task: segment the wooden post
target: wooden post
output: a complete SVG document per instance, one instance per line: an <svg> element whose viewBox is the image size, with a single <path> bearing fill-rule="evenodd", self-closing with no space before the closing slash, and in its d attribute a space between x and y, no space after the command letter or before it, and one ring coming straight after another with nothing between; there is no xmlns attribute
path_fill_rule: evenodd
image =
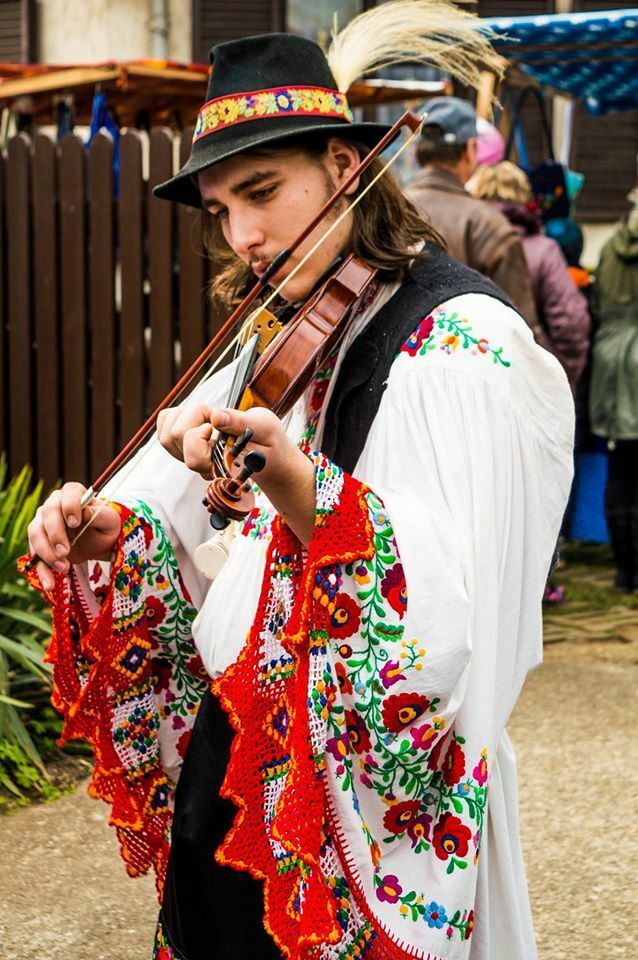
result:
<svg viewBox="0 0 638 960"><path fill-rule="evenodd" d="M35 323L36 392L35 397L37 428L37 453L34 465L37 476L43 477L48 487L63 476L61 437L61 413L59 403L60 376L59 323L58 296L59 256L57 153L55 144L50 136L39 132L35 138L33 164L33 254L35 282L33 288Z"/></svg>
<svg viewBox="0 0 638 960"><path fill-rule="evenodd" d="M91 477L97 476L113 458L117 452L115 375L116 371L115 340L114 200L113 153L113 142L110 136L98 132L91 142L88 160L88 183L90 252L89 269L89 312L91 332L91 382L92 394L90 432Z"/></svg>
<svg viewBox="0 0 638 960"><path fill-rule="evenodd" d="M81 140L74 134L67 134L60 145L60 182L61 278L63 383L63 479L90 483L88 455L88 388L86 286L85 263L86 238L85 221L85 148Z"/></svg>
<svg viewBox="0 0 638 960"><path fill-rule="evenodd" d="M121 411L119 445L125 443L143 422L145 410L144 372L143 227L142 147L140 134L136 131L129 130L120 139L120 159L119 212L120 263L121 275L121 305L119 330L120 358L119 366Z"/></svg>
<svg viewBox="0 0 638 960"><path fill-rule="evenodd" d="M175 383L174 365L175 335L173 325L173 268L174 230L173 204L156 198L152 194L153 186L170 178L173 171L173 140L171 132L165 129L157 129L151 132L148 195L148 230L150 297L149 301L150 349L149 407L154 409Z"/></svg>
<svg viewBox="0 0 638 960"><path fill-rule="evenodd" d="M8 446L10 471L14 473L33 460L34 418L34 390L31 346L32 340L30 246L29 242L30 226L30 141L26 135L20 133L9 142L7 169L7 222L10 226L7 232L7 275L8 296L7 335L9 431Z"/></svg>

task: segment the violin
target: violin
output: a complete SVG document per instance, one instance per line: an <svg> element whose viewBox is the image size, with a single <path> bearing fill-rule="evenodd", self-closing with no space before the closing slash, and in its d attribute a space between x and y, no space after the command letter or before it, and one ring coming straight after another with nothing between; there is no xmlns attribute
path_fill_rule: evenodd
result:
<svg viewBox="0 0 638 960"><path fill-rule="evenodd" d="M280 417L285 416L303 394L315 375L341 341L347 329L354 308L369 288L378 271L354 254L350 254L322 286L264 348L246 377L237 408L243 411L258 406L270 409ZM204 502L211 514L211 525L218 530L224 529L230 520L241 520L254 508L254 495L248 480L252 474L260 472L266 464L264 455L256 451L244 453L252 434L248 432L234 442L229 438L219 438L213 449L212 462L213 481L208 485ZM219 447L225 444L225 450L220 454ZM263 324L263 314L256 319Z"/></svg>

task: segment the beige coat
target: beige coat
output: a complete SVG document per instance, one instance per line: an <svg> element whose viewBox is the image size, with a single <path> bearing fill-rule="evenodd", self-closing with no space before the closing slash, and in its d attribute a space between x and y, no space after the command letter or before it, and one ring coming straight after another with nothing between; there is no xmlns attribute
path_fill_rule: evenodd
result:
<svg viewBox="0 0 638 960"><path fill-rule="evenodd" d="M493 280L510 299L532 329L538 342L546 346L546 340L539 323L528 269L519 236L511 224L494 206L467 193L459 179L450 170L428 166L411 182L406 191L408 197L442 237L451 256Z"/></svg>

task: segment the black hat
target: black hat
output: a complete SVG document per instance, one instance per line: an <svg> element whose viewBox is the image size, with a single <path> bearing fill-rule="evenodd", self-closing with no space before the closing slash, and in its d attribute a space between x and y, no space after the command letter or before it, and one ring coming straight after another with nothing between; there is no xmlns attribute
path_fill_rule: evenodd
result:
<svg viewBox="0 0 638 960"><path fill-rule="evenodd" d="M195 174L229 157L260 145L307 133L319 133L328 136L343 136L373 146L391 129L381 123L354 123L345 94L339 91L323 51L312 41L290 34L268 34L231 41L214 46L208 55L212 65L207 92L207 101L198 113L190 159L175 176L154 188L155 196L197 207L201 206L201 198L193 178Z"/></svg>

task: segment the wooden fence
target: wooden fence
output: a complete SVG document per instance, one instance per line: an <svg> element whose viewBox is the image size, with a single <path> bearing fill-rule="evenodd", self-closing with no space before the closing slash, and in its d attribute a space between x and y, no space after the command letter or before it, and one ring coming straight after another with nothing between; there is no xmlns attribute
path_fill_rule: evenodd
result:
<svg viewBox="0 0 638 960"><path fill-rule="evenodd" d="M76 135L69 135L58 145L45 134L37 134L33 142L23 134L13 137L0 160L0 450L6 450L12 472L29 462L49 485L60 479L76 479L86 483L98 475L210 338L218 324L204 294L212 267L202 251L200 211L154 199L151 186L168 178L189 153L190 139L187 130L176 146L173 132L157 128L149 136L129 130L119 140L119 191L114 182L112 141L107 135L97 134L88 150Z"/></svg>

